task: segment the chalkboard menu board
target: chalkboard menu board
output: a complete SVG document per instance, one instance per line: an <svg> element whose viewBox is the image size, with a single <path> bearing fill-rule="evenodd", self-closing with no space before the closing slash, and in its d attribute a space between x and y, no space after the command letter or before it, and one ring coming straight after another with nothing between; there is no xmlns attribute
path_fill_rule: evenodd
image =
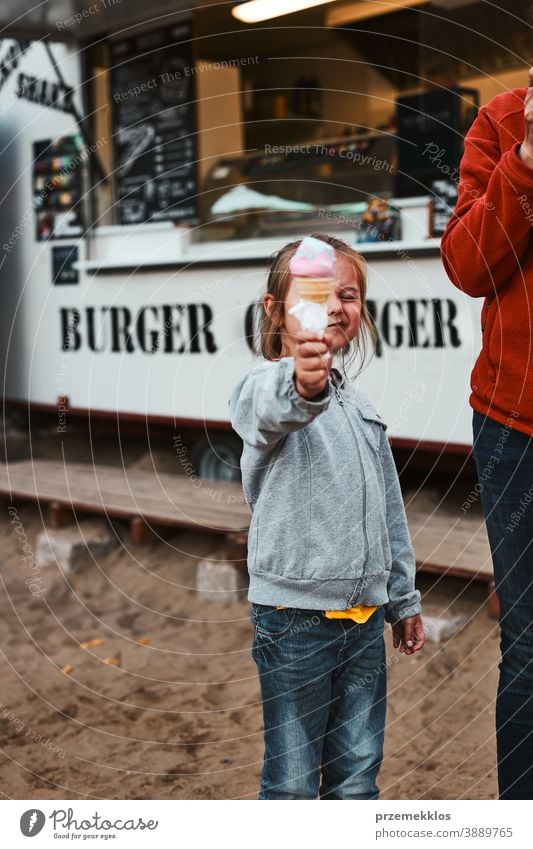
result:
<svg viewBox="0 0 533 849"><path fill-rule="evenodd" d="M116 189L119 223L128 224L150 221L193 221L197 219L197 168L195 70L193 63L191 40L191 21L187 20L162 29L111 43L111 97L113 120Z"/></svg>
<svg viewBox="0 0 533 849"><path fill-rule="evenodd" d="M434 237L438 237L442 236L446 228L448 221L454 210L457 200L457 188L455 182L445 178L432 181L431 188L430 227L430 235Z"/></svg>
<svg viewBox="0 0 533 849"><path fill-rule="evenodd" d="M77 263L79 259L79 252L77 244L67 246L53 246L51 255L52 263L52 281L53 285L75 284L79 283L79 275L78 270L74 267L74 263Z"/></svg>

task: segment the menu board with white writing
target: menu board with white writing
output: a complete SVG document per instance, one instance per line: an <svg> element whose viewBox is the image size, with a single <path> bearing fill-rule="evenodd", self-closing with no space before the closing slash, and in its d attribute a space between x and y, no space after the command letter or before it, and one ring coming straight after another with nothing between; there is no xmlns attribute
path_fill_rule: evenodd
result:
<svg viewBox="0 0 533 849"><path fill-rule="evenodd" d="M130 224L148 221L193 221L197 219L197 177L195 71L192 56L191 23L189 19L168 27L111 43L110 95L113 113L113 141L115 164L116 205L120 224Z"/></svg>
<svg viewBox="0 0 533 849"><path fill-rule="evenodd" d="M457 200L458 195L456 182L447 178L437 180L433 180L431 184L430 231L431 237L439 237L443 235L446 229L447 224L454 210Z"/></svg>

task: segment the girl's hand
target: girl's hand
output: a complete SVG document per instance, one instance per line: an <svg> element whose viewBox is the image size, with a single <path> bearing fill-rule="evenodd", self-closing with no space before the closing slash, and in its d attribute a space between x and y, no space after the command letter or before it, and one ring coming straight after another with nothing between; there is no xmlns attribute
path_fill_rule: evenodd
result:
<svg viewBox="0 0 533 849"><path fill-rule="evenodd" d="M529 69L528 78L528 88L526 94L524 105L524 140L519 149L519 153L520 157L524 163L533 169L533 67Z"/></svg>
<svg viewBox="0 0 533 849"><path fill-rule="evenodd" d="M425 642L425 637L422 619L420 615L416 615L399 621L392 626L393 642L393 648L399 648L400 652L409 655L420 650L423 646Z"/></svg>
<svg viewBox="0 0 533 849"><path fill-rule="evenodd" d="M308 400L320 394L324 389L328 381L329 369L332 361L331 338L326 335L322 337L314 331L300 329L297 334L294 353L295 365L295 383L298 393Z"/></svg>

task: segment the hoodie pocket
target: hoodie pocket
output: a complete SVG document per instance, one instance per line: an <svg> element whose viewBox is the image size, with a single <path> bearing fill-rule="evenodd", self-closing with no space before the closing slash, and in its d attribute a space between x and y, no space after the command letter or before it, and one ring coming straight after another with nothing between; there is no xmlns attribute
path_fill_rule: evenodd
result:
<svg viewBox="0 0 533 849"><path fill-rule="evenodd" d="M359 408L359 414L362 420L362 425L365 437L368 443L372 448L374 453L379 456L381 441L381 431L386 429L386 424L375 410L370 407Z"/></svg>

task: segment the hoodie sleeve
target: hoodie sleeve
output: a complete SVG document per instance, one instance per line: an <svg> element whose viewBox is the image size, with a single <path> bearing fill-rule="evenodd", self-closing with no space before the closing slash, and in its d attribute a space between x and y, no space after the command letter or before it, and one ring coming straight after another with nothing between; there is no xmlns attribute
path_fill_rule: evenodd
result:
<svg viewBox="0 0 533 849"><path fill-rule="evenodd" d="M271 447L286 434L304 427L328 407L331 400L331 388L329 380L324 391L313 400L306 400L297 392L294 380L294 358L288 357L275 362L265 364L251 371L235 388L229 401L230 417L233 428L243 441L255 447Z"/></svg>
<svg viewBox="0 0 533 849"><path fill-rule="evenodd" d="M415 588L416 562L408 528L403 499L390 444L384 428L382 430L381 458L386 490L386 509L388 533L392 557L392 563L388 586L389 601L384 610L386 620L391 623L421 613L420 594Z"/></svg>
<svg viewBox="0 0 533 849"><path fill-rule="evenodd" d="M472 297L490 296L499 290L520 266L521 259L528 246L531 228L530 217L533 206L533 172L518 156L519 142L502 154L497 129L488 113L482 107L465 138L464 153L461 161L457 203L441 241L441 255L446 272L454 285Z"/></svg>

